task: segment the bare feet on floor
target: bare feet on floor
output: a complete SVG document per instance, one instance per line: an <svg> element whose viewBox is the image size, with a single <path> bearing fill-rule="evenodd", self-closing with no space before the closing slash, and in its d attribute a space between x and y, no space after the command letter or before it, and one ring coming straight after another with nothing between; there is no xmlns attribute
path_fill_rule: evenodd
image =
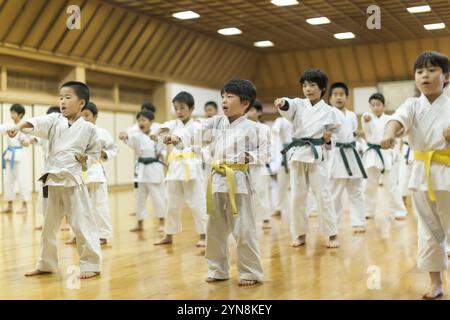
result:
<svg viewBox="0 0 450 320"><path fill-rule="evenodd" d="M1 213L6 213L4 214L13 213L13 209L11 208L7 208L3 210L2 209Z"/></svg>
<svg viewBox="0 0 450 320"><path fill-rule="evenodd" d="M16 212L19 214L26 214L28 212L27 207L22 207Z"/></svg>
<svg viewBox="0 0 450 320"><path fill-rule="evenodd" d="M395 220L400 221L402 221L406 219L406 217L404 216L395 216Z"/></svg>
<svg viewBox="0 0 450 320"><path fill-rule="evenodd" d="M40 226L35 227L34 231L35 230L37 231L42 230L43 226L42 225Z"/></svg>
<svg viewBox="0 0 450 320"><path fill-rule="evenodd" d="M246 287L254 286L254 285L258 284L258 281L256 280L251 280L241 279L238 284L239 286Z"/></svg>
<svg viewBox="0 0 450 320"><path fill-rule="evenodd" d="M73 238L66 242L64 243L67 245L72 245L76 244L76 239L74 236Z"/></svg>
<svg viewBox="0 0 450 320"><path fill-rule="evenodd" d="M309 218L313 218L318 217L318 213L316 212L312 212L308 214Z"/></svg>
<svg viewBox="0 0 450 320"><path fill-rule="evenodd" d="M69 231L70 229L69 225L65 224L67 225L65 225L61 227L61 231Z"/></svg>
<svg viewBox="0 0 450 320"><path fill-rule="evenodd" d="M132 229L130 229L130 232L138 232L143 230L143 221L138 221L138 224Z"/></svg>
<svg viewBox="0 0 450 320"><path fill-rule="evenodd" d="M281 212L282 211L278 210L276 211L271 215L274 217L280 217L281 216Z"/></svg>
<svg viewBox="0 0 450 320"><path fill-rule="evenodd" d="M335 236L330 236L327 243L326 247L331 249L334 248L339 248L340 245L338 240L337 235L333 235Z"/></svg>
<svg viewBox="0 0 450 320"><path fill-rule="evenodd" d="M201 237L200 238L196 245L196 247L205 247L206 245L206 236L207 235L203 234L199 236Z"/></svg>
<svg viewBox="0 0 450 320"><path fill-rule="evenodd" d="M291 243L292 248L293 247L298 247L302 246L306 244L306 235L301 235L303 236L298 236L298 238L294 241Z"/></svg>
<svg viewBox="0 0 450 320"><path fill-rule="evenodd" d="M163 238L158 241L153 244L155 245L159 245L172 244L173 240L171 235L165 235Z"/></svg>
<svg viewBox="0 0 450 320"><path fill-rule="evenodd" d="M366 232L366 228L363 226L354 226L352 229L352 233L355 234L359 234L364 233Z"/></svg>
<svg viewBox="0 0 450 320"><path fill-rule="evenodd" d="M423 299L428 300L432 300L437 299L443 296L443 291L442 286L436 286L438 287L433 287L426 293L422 296Z"/></svg>
<svg viewBox="0 0 450 320"><path fill-rule="evenodd" d="M103 238L100 238L100 245L106 245L107 243L107 239Z"/></svg>
<svg viewBox="0 0 450 320"><path fill-rule="evenodd" d="M51 274L51 272L42 271L37 269L35 270L34 270L25 274L26 277L38 276L39 275Z"/></svg>
<svg viewBox="0 0 450 320"><path fill-rule="evenodd" d="M80 277L78 278L83 279L87 279L95 277L100 275L100 272L89 272L91 271L87 272L85 271L80 273Z"/></svg>
<svg viewBox="0 0 450 320"><path fill-rule="evenodd" d="M224 281L225 281L229 279L218 279L210 277L209 277L204 280L208 283L212 283Z"/></svg>

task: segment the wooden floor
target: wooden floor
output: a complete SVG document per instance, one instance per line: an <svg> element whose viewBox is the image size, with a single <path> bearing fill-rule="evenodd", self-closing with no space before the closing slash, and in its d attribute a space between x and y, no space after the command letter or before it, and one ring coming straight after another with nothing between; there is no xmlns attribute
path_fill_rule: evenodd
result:
<svg viewBox="0 0 450 320"><path fill-rule="evenodd" d="M53 275L30 278L24 278L24 273L33 269L39 250L40 231L34 231L34 227L41 222L41 217L36 213L34 202L27 215L13 214L1 214L0 222L0 299L418 299L428 284L428 276L415 269L416 247L416 225L414 217L409 213L407 220L402 222L388 220L380 208L377 218L368 222L368 232L364 235L352 236L347 215L340 230L341 248L337 250L324 249L324 239L317 235L317 218L311 219L312 230L306 247L291 248L287 217L275 219L271 230L260 233L262 261L266 279L263 285L252 288L240 288L237 284L234 240L231 239L232 280L213 284L204 283L207 268L202 250L195 247L197 237L189 211L185 209L183 217L184 227L183 233L175 237L175 243L170 246L153 246L153 242L159 237L153 216L145 221L145 231L140 234L132 233L127 230L135 224L135 218L128 214L134 211L133 192L129 191L111 192L110 201L111 212L115 230L112 242L103 249L103 265L101 278L81 281L81 289L71 289L73 274L69 266L78 264L78 256L75 247L65 245L64 241L70 237L69 232L61 232L59 252L61 270ZM380 289L374 288L371 272L379 270L380 280ZM448 284L448 273L444 276Z"/></svg>

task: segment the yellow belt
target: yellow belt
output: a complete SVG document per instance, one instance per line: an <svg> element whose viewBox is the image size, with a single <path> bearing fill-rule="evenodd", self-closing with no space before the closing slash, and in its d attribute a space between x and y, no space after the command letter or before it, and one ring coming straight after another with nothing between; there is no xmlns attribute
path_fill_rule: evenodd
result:
<svg viewBox="0 0 450 320"><path fill-rule="evenodd" d="M81 175L84 182L86 183L88 178L88 171L86 170L87 171L82 171ZM99 158L96 163L102 163L102 162L101 158Z"/></svg>
<svg viewBox="0 0 450 320"><path fill-rule="evenodd" d="M212 163L211 168L211 172L208 178L207 193L206 206L207 204L207 212L209 215L213 211L212 196L212 179L213 171L217 172L222 175L226 177L229 197L231 207L233 214L238 214L237 209L235 196L236 192L236 186L234 174L234 171L240 171L244 172L248 170L248 164L224 163L219 161Z"/></svg>
<svg viewBox="0 0 450 320"><path fill-rule="evenodd" d="M450 148L445 150L420 151L414 151L414 159L419 161L423 161L425 165L426 172L428 183L428 193L430 201L436 201L436 196L432 188L431 177L431 163L433 162L442 164L450 166Z"/></svg>
<svg viewBox="0 0 450 320"><path fill-rule="evenodd" d="M190 152L178 153L174 154L173 151L169 156L168 161L169 163L173 161L186 160L184 159L196 158L197 156L198 155L194 152ZM190 175L189 170L189 165L186 161L185 163L185 181L188 182L189 180Z"/></svg>

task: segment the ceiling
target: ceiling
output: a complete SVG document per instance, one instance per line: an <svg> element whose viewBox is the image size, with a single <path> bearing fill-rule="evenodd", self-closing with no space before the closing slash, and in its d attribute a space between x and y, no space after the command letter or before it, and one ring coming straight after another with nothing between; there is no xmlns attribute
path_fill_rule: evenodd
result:
<svg viewBox="0 0 450 320"><path fill-rule="evenodd" d="M446 0L423 1L393 0L388 1L356 0L352 1L348 0L299 0L300 4L286 7L277 7L268 0L182 0L178 1L168 0L103 0L103 1L159 19L178 26L199 32L249 48L253 48L253 42L264 40L270 40L275 43L275 47L262 49L266 51L286 51L374 43L390 41L407 40L450 35L450 1ZM381 30L369 30L366 26L366 22L369 16L366 9L373 4L377 4L381 9ZM180 21L172 17L172 13L190 10L197 12L201 17L197 19ZM406 7L429 3L433 11L427 13L413 14L407 12ZM313 26L306 23L305 19L319 16L325 16L332 20L330 24L319 26ZM240 35L226 37L218 34L216 30L232 26L240 29L244 32ZM423 24L442 22L446 23L447 29L431 31L424 30ZM352 32L356 35L355 39L342 41L334 38L333 34L340 32Z"/></svg>

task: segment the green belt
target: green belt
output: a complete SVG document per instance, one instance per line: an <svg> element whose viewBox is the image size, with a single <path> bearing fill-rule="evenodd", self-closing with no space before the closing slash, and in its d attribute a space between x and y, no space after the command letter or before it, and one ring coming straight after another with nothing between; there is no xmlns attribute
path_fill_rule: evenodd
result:
<svg viewBox="0 0 450 320"><path fill-rule="evenodd" d="M383 169L382 169L381 173L384 173L385 171L385 164L383 156L381 152L381 146L377 144L367 143L368 147L369 147L365 152L369 151L371 149L375 150L381 161L383 165Z"/></svg>
<svg viewBox="0 0 450 320"><path fill-rule="evenodd" d="M286 153L283 153L282 156L282 160L281 164L284 168L286 174L288 174L289 173L287 157ZM289 144L287 143L285 144L283 144L283 148L287 147Z"/></svg>
<svg viewBox="0 0 450 320"><path fill-rule="evenodd" d="M156 158L150 157L139 157L138 159L138 163L143 163L141 164L147 165L153 163L161 163L162 165L166 165L163 162Z"/></svg>
<svg viewBox="0 0 450 320"><path fill-rule="evenodd" d="M353 174L350 168L344 149L352 149L356 160L360 170L364 178L367 179L367 175L364 169L362 162L358 153L356 149L356 142L346 143L341 143L337 142L336 145L339 149L342 158L346 169L349 176L352 176Z"/></svg>
<svg viewBox="0 0 450 320"><path fill-rule="evenodd" d="M293 147L309 145L310 146L316 160L320 157L319 156L315 146L320 146L324 144L325 142L322 137L318 139L310 138L302 138L298 139L294 138L292 142L287 145L281 152L284 155Z"/></svg>

